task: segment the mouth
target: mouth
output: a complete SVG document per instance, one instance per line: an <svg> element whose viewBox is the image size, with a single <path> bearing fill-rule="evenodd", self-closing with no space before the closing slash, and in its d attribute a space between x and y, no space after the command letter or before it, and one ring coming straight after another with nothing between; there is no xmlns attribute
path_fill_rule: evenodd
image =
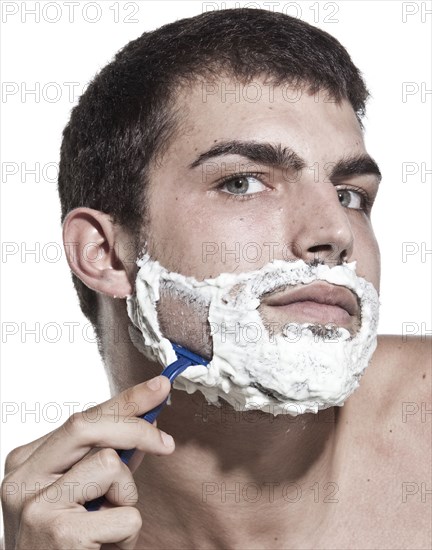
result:
<svg viewBox="0 0 432 550"><path fill-rule="evenodd" d="M359 306L357 296L348 288L331 284L323 281L318 281L305 285L299 285L278 291L264 294L261 300L260 311L267 322L279 322L285 325L291 322L298 323L304 323L331 324L348 329L351 333L355 331L359 324Z"/></svg>

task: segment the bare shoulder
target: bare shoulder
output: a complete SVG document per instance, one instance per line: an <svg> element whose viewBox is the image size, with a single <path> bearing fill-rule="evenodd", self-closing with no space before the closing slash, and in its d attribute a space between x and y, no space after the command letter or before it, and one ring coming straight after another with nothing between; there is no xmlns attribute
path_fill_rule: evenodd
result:
<svg viewBox="0 0 432 550"><path fill-rule="evenodd" d="M432 339L411 338L405 339L400 336L380 336L377 348L357 390L347 402L345 453L349 458L341 483L350 484L352 495L363 495L353 499L352 506L356 506L357 532L361 533L363 548L430 548L432 518L430 505L432 432L431 428L432 418L431 390L432 372ZM350 547L357 547L355 541L350 541Z"/></svg>

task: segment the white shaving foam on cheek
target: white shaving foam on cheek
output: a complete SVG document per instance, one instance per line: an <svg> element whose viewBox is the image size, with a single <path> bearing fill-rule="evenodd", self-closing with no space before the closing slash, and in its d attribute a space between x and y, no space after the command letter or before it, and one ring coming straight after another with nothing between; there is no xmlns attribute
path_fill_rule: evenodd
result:
<svg viewBox="0 0 432 550"><path fill-rule="evenodd" d="M213 346L213 357L207 368L201 365L189 367L174 381L174 387L192 393L199 389L209 402L217 405L221 397L238 410L262 410L276 415L285 413L295 415L341 405L355 389L376 348L379 301L377 293L373 285L355 274L355 262L330 268L326 265L309 265L302 260L292 261L274 260L258 270L239 274L223 273L217 277L201 281L168 271L146 254L137 263L140 268L137 276L135 294L127 299L128 315L141 333L144 345L138 347L149 358L166 366L177 359L170 341L163 336L159 327L156 305L160 297L160 288L173 287L179 294L209 305L208 320ZM298 324L289 323L281 333L274 333L266 329L258 310L261 295L292 285L307 284L317 280L346 287L357 295L360 306L361 327L353 337L345 328L332 326L325 335L318 336L309 323Z"/></svg>

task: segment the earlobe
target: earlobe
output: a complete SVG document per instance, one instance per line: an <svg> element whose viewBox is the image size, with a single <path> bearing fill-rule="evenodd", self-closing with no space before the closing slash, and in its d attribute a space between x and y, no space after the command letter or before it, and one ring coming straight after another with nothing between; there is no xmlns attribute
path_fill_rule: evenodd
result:
<svg viewBox="0 0 432 550"><path fill-rule="evenodd" d="M119 254L122 245L118 240L118 232L109 215L94 209L80 207L69 212L63 223L63 242L68 263L74 274L86 284L89 288L112 297L124 297L132 294L132 286L129 280L128 272Z"/></svg>

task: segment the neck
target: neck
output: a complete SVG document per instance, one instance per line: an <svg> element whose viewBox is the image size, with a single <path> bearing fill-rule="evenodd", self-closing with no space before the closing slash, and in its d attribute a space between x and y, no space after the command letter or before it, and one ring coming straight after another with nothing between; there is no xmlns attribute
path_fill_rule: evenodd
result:
<svg viewBox="0 0 432 550"><path fill-rule="evenodd" d="M224 547L259 548L295 547L313 536L312 525L319 526L331 510L323 502L322 494L324 485L332 481L334 449L338 415L333 408L316 415L307 414L299 417L275 416L259 412L236 412L228 403L219 408L207 404L201 394L188 395L184 392L172 391L172 402L159 417L158 426L172 435L177 443L174 454L166 457L146 456L135 477L141 490L139 506L145 525L153 525L152 531L143 528L142 547L182 547L197 548Z"/></svg>
<svg viewBox="0 0 432 550"><path fill-rule="evenodd" d="M134 475L140 497L137 506L143 518L143 527L137 548L258 548L317 547L321 526L333 512L333 507L328 505L337 489L335 470L337 439L343 422L341 409L331 408L316 414L307 414L294 417L287 415L274 416L260 411L237 411L223 401L220 407L207 404L200 391L190 395L182 391L171 390L171 405L167 405L158 418L158 427L173 435L177 448L171 456L146 455ZM148 362L131 346L116 346L108 355L107 369L113 395L161 372L160 366Z"/></svg>

